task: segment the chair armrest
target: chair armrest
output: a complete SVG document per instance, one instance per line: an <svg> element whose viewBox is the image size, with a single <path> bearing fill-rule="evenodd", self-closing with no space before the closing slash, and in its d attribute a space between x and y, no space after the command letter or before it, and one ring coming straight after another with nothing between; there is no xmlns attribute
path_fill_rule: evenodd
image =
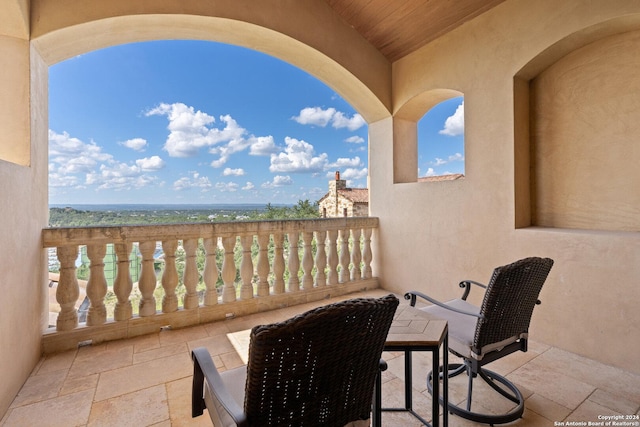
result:
<svg viewBox="0 0 640 427"><path fill-rule="evenodd" d="M473 284L482 288L486 290L487 286L479 282L471 280L464 280L459 283L459 287L464 288L465 288L465 290L461 299L466 301L466 299L470 293L471 287L470 285Z"/></svg>
<svg viewBox="0 0 640 427"><path fill-rule="evenodd" d="M234 421L238 427L248 427L248 422L246 416L242 409L236 402L228 391L207 349L200 346L192 351L192 357L194 364L194 371L192 387L192 417L201 416L206 406L204 398L204 381L206 380L214 399L216 399L219 407L225 410ZM207 408L212 411L217 408Z"/></svg>
<svg viewBox="0 0 640 427"><path fill-rule="evenodd" d="M410 305L415 306L416 301L416 297L422 298L428 301L433 304L443 308L460 314L467 315L482 319L485 317L480 314L466 311L455 308L448 305L444 303L434 299L424 294L417 291L410 291L404 295L405 300L410 300Z"/></svg>

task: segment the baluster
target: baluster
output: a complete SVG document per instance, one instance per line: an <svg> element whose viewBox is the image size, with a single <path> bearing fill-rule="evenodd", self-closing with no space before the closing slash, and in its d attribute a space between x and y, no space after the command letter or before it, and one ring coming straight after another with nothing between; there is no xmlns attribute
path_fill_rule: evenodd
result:
<svg viewBox="0 0 640 427"><path fill-rule="evenodd" d="M178 242L174 239L161 242L164 254L165 264L163 275L162 273L161 283L165 293L162 300L162 312L167 313L177 311L178 307L178 299L175 291L179 279L176 267L176 257L175 253L177 249Z"/></svg>
<svg viewBox="0 0 640 427"><path fill-rule="evenodd" d="M329 243L329 247L328 262L329 266L328 281L329 285L336 285L338 282L338 275L337 271L338 259L337 244L338 230L328 230Z"/></svg>
<svg viewBox="0 0 640 427"><path fill-rule="evenodd" d="M132 318L132 305L129 298L132 290L132 280L130 272L130 263L129 259L132 249L132 244L128 242L123 243L116 243L114 247L117 257L117 274L114 286L114 292L117 298L114 313L114 317L116 321L123 321Z"/></svg>
<svg viewBox="0 0 640 427"><path fill-rule="evenodd" d="M363 279L368 279L372 278L372 271L371 267L372 257L371 244L372 228L365 228L364 231L363 256L363 271L362 273Z"/></svg>
<svg viewBox="0 0 640 427"><path fill-rule="evenodd" d="M340 260L340 275L339 279L340 283L344 283L349 281L349 265L350 261L349 248L349 229L340 230L341 243Z"/></svg>
<svg viewBox="0 0 640 427"><path fill-rule="evenodd" d="M199 300L197 291L198 275L196 259L196 253L198 246L198 239L193 238L183 240L183 245L185 253L185 266L183 274L183 284L184 282L186 292L184 298L183 305L184 309L191 309L199 307Z"/></svg>
<svg viewBox="0 0 640 427"><path fill-rule="evenodd" d="M258 296L269 296L269 286L268 277L270 269L268 257L268 248L270 240L270 234L259 234L257 240L258 238L259 251L257 269L259 279L257 293Z"/></svg>
<svg viewBox="0 0 640 427"><path fill-rule="evenodd" d="M222 277L224 285L223 288L222 300L224 303L236 301L236 292L235 288L236 268L234 258L234 249L237 237L233 236L222 237L222 242L224 250L224 256L222 270Z"/></svg>
<svg viewBox="0 0 640 427"><path fill-rule="evenodd" d="M242 259L240 267L240 274L242 282L240 292L240 299L249 299L253 298L253 288L252 284L253 274L253 265L251 255L251 249L253 242L253 235L241 235L242 255Z"/></svg>
<svg viewBox="0 0 640 427"><path fill-rule="evenodd" d="M139 314L141 317L150 316L156 314L156 301L153 293L156 287L156 277L154 267L154 259L153 257L156 245L156 241L139 242L139 247L142 257L142 267L139 279L139 287L141 294L141 299L139 303Z"/></svg>
<svg viewBox="0 0 640 427"><path fill-rule="evenodd" d="M312 274L313 264L312 244L313 236L313 232L303 232L302 236L303 240L303 255L302 264L303 272L302 283L303 289L308 290L313 288L313 279Z"/></svg>
<svg viewBox="0 0 640 427"><path fill-rule="evenodd" d="M58 285L56 291L56 301L60 304L61 310L57 317L56 328L59 331L65 331L75 329L78 325L78 316L75 307L76 302L79 296L79 287L76 275L76 269L75 262L78 256L78 246L65 246L63 247L57 247L57 257L60 263L60 272Z"/></svg>
<svg viewBox="0 0 640 427"><path fill-rule="evenodd" d="M289 244L288 269L289 270L288 289L290 292L294 292L299 291L300 287L300 281L298 275L299 270L300 266L299 255L299 232L289 232L287 236Z"/></svg>
<svg viewBox="0 0 640 427"><path fill-rule="evenodd" d="M316 231L316 244L317 248L316 259L316 269L315 285L318 287L326 286L326 277L325 273L326 261L326 252L325 247L326 235L326 231Z"/></svg>
<svg viewBox="0 0 640 427"><path fill-rule="evenodd" d="M353 242L353 247L351 255L351 261L352 265L351 274L351 280L353 281L361 279L361 250L360 246L361 234L361 230L358 228L352 230Z"/></svg>
<svg viewBox="0 0 640 427"><path fill-rule="evenodd" d="M90 273L86 291L90 301L90 305L87 316L87 326L95 326L104 324L106 321L106 309L104 301L107 291L107 283L104 274L104 258L106 254L106 244L92 245L87 246L87 252L90 262Z"/></svg>
<svg viewBox="0 0 640 427"><path fill-rule="evenodd" d="M285 268L284 258L283 251L284 235L281 233L277 233L273 235L274 245L274 259L273 263L274 281L274 294L280 294L284 293L285 289L285 285L283 276Z"/></svg>
<svg viewBox="0 0 640 427"><path fill-rule="evenodd" d="M204 296L204 306L210 306L218 304L218 296L216 286L219 274L218 268L216 263L217 241L217 237L210 237L203 240L203 244L205 248L205 265L203 275L203 277L206 288Z"/></svg>

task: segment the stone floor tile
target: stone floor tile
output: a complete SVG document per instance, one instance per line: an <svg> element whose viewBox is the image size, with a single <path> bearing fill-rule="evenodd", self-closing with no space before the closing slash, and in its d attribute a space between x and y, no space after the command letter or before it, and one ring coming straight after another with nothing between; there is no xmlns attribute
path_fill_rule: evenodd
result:
<svg viewBox="0 0 640 427"><path fill-rule="evenodd" d="M626 395L630 400L640 402L640 375L624 371L618 368L601 363L567 351L556 348L552 348L539 357L539 362L548 367L580 381L593 385L596 388L607 390L615 394Z"/></svg>
<svg viewBox="0 0 640 427"><path fill-rule="evenodd" d="M196 348L201 347L206 347L211 355L218 355L230 352L236 350L226 334L224 335L217 335L209 337L209 336L200 339L192 340L187 342L189 352Z"/></svg>
<svg viewBox="0 0 640 427"><path fill-rule="evenodd" d="M136 364L174 355L188 352L187 344L183 342L178 344L160 347L146 351L133 354L133 363Z"/></svg>
<svg viewBox="0 0 640 427"><path fill-rule="evenodd" d="M12 409L3 426L4 427L29 427L45 425L44 419L48 427L61 427L84 426L88 422L93 394L93 389L84 391L50 399Z"/></svg>
<svg viewBox="0 0 640 427"><path fill-rule="evenodd" d="M64 382L62 387L58 395L65 395L91 389L94 390L96 389L99 374L93 374L87 376L71 378L67 377Z"/></svg>
<svg viewBox="0 0 640 427"><path fill-rule="evenodd" d="M230 332L228 328L226 323L222 321L218 322L211 322L204 325L204 327L207 332L209 336L222 335L224 335Z"/></svg>
<svg viewBox="0 0 640 427"><path fill-rule="evenodd" d="M234 351L220 355L221 360L224 365L226 370L234 369L235 368L241 366L245 364L242 357L234 350Z"/></svg>
<svg viewBox="0 0 640 427"><path fill-rule="evenodd" d="M36 375L29 377L9 407L17 407L31 404L40 401L57 397L67 375L67 371L56 371L49 373L40 375Z"/></svg>
<svg viewBox="0 0 640 427"><path fill-rule="evenodd" d="M558 370L547 366L538 357L507 376L508 380L526 387L533 392L553 401L572 410L578 407L595 389L592 385L582 382L571 377Z"/></svg>
<svg viewBox="0 0 640 427"><path fill-rule="evenodd" d="M134 346L134 354L140 352L149 351L147 350L155 349L160 347L159 333L155 333L133 338L131 340Z"/></svg>
<svg viewBox="0 0 640 427"><path fill-rule="evenodd" d="M640 408L640 401L632 401L625 395L614 394L607 391L598 389L588 399L615 412L626 415L633 414Z"/></svg>
<svg viewBox="0 0 640 427"><path fill-rule="evenodd" d="M99 401L158 385L170 381L172 381L192 375L193 369L192 362L190 356L186 352L180 354L125 367L102 373L100 376L96 390L95 401Z"/></svg>
<svg viewBox="0 0 640 427"><path fill-rule="evenodd" d="M96 427L129 426L133 427L142 426L147 426L164 421L169 420L169 410L166 392L164 383L156 386L100 401L96 402L91 406L88 427Z"/></svg>
<svg viewBox="0 0 640 427"><path fill-rule="evenodd" d="M538 394L533 393L525 402L525 409L533 411L551 421L557 421L559 422L563 420L571 413L570 409L556 403Z"/></svg>
<svg viewBox="0 0 640 427"><path fill-rule="evenodd" d="M200 339L208 337L209 335L203 325L198 325L177 329L164 329L160 331L158 335L160 344L162 346L166 346Z"/></svg>
<svg viewBox="0 0 640 427"><path fill-rule="evenodd" d="M566 421L591 422L597 422L601 421L597 416L606 415L621 415L623 414L616 413L610 409L603 406L588 399L587 399L574 411L566 418Z"/></svg>
<svg viewBox="0 0 640 427"><path fill-rule="evenodd" d="M227 337L242 360L244 365L248 363L248 354L250 343L250 330L249 329L227 334Z"/></svg>
<svg viewBox="0 0 640 427"><path fill-rule="evenodd" d="M55 371L62 370L68 370L72 365L77 353L77 349L72 350L53 354L45 356L37 371L37 375L39 375Z"/></svg>
<svg viewBox="0 0 640 427"><path fill-rule="evenodd" d="M172 427L186 427L197 426L208 427L212 425L207 410L205 410L203 415L195 418L191 417L191 394L192 378L188 377L167 383L166 388L169 405L170 419Z"/></svg>
<svg viewBox="0 0 640 427"><path fill-rule="evenodd" d="M236 332L244 330L249 330L253 327L259 325L271 324L272 322L266 317L261 314L263 313L258 313L247 316L238 317L224 321L225 325L229 332Z"/></svg>
<svg viewBox="0 0 640 427"><path fill-rule="evenodd" d="M69 378L85 377L97 373L104 372L122 367L131 365L133 362L133 346L127 346L110 350L101 345L94 351L87 351L82 353L79 351L77 356L69 371Z"/></svg>

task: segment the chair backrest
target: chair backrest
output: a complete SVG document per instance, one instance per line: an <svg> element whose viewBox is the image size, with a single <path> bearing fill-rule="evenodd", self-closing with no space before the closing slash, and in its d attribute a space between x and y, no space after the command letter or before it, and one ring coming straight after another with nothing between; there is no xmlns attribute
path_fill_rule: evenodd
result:
<svg viewBox="0 0 640 427"><path fill-rule="evenodd" d="M244 407L250 425L269 426L299 426L308 425L343 426L352 421L369 418L375 381L385 340L399 302L395 296L390 295L380 298L358 298L321 307L280 323L253 327L251 334Z"/></svg>
<svg viewBox="0 0 640 427"><path fill-rule="evenodd" d="M480 351L487 346L527 336L530 320L541 289L553 265L553 259L532 257L520 260L508 265L496 268L487 287L479 313L485 317L477 321L473 349L481 354L487 351Z"/></svg>

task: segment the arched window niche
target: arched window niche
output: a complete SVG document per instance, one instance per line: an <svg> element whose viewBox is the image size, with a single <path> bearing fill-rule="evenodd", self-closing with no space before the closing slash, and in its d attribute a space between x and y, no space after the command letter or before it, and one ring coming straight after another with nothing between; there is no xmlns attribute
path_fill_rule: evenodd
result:
<svg viewBox="0 0 640 427"><path fill-rule="evenodd" d="M414 98L399 110L395 117L394 125L394 183L423 182L434 182L459 179L464 177L465 168L464 139L464 95L459 91L447 89L439 89L426 92Z"/></svg>
<svg viewBox="0 0 640 427"><path fill-rule="evenodd" d="M637 166L640 156L640 145L636 136L640 134L640 81L637 76L640 59L636 53L640 42L640 29L617 34L611 32L597 39L583 38L580 44L573 43L564 49L554 46L533 59L514 79L515 155L515 228L534 226L550 228L614 231L640 231L640 193L635 190L640 180L640 170ZM572 40L581 40L579 35L572 35Z"/></svg>

